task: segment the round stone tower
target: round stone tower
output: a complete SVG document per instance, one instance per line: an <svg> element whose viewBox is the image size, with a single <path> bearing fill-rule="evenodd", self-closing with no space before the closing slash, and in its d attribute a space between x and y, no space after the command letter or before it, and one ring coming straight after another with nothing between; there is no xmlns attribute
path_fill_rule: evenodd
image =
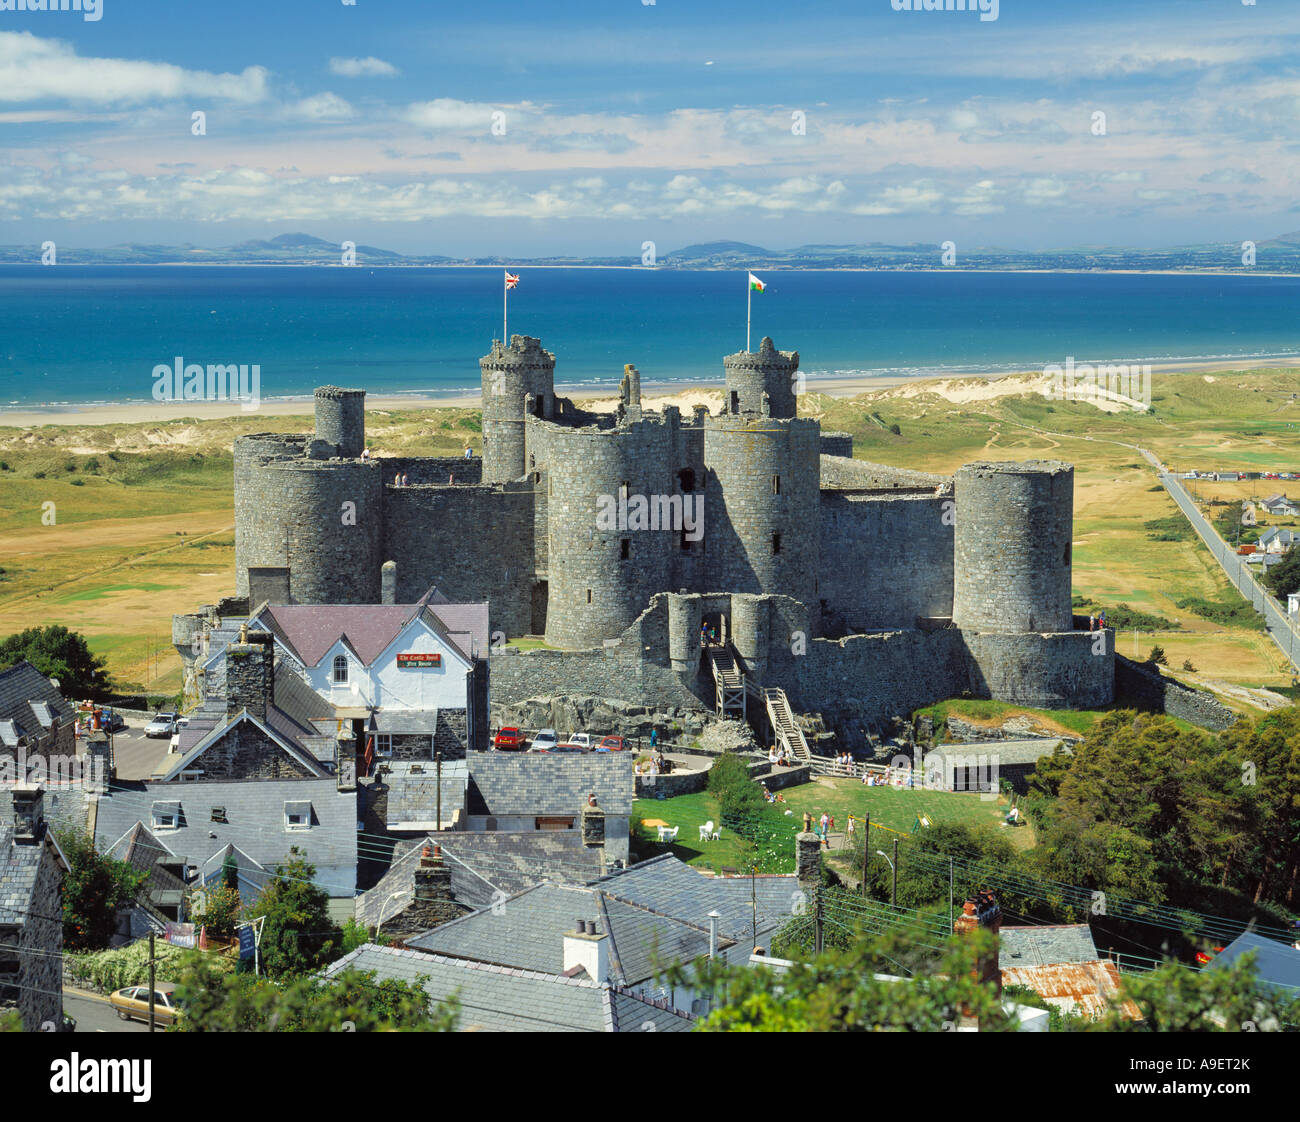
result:
<svg viewBox="0 0 1300 1122"><path fill-rule="evenodd" d="M679 546L680 523L674 528L671 499L679 496L672 473L673 428L655 419L637 422L610 430L556 427L550 435L548 485L549 531L546 642L569 649L597 646L619 635L646 608L652 596L669 588L671 551Z"/></svg>
<svg viewBox="0 0 1300 1122"><path fill-rule="evenodd" d="M249 595L248 570L250 566L273 566L286 564L284 536L277 508L279 499L266 475L266 465L272 461L300 458L304 455L307 436L263 433L238 437L233 443L235 534L236 595L241 597Z"/></svg>
<svg viewBox="0 0 1300 1122"><path fill-rule="evenodd" d="M528 394L533 396L536 415L550 417L554 406L554 355L544 350L536 337L513 335L508 346L494 339L490 353L481 358L483 437L483 483L500 483L518 479L526 473L524 419Z"/></svg>
<svg viewBox="0 0 1300 1122"><path fill-rule="evenodd" d="M776 351L771 337L763 337L759 352L739 352L724 357L726 392L724 412L731 414L749 413L760 414L766 413L772 417L791 418L796 415L796 377L799 361L798 352ZM767 404L764 408L764 394L768 395Z"/></svg>
<svg viewBox="0 0 1300 1122"><path fill-rule="evenodd" d="M806 604L816 604L820 537L818 515L820 500L820 426L816 421L743 414L706 417L704 436L706 481L704 533L707 589L717 591L787 595Z"/></svg>
<svg viewBox="0 0 1300 1122"><path fill-rule="evenodd" d="M365 446L364 390L326 386L315 389L315 437L334 448L334 455L345 458L359 457Z"/></svg>
<svg viewBox="0 0 1300 1122"><path fill-rule="evenodd" d="M955 474L954 586L953 621L958 627L979 632L1068 632L1072 626L1071 589L1071 547L1073 524L1073 465L1057 461L972 463L961 468Z"/></svg>

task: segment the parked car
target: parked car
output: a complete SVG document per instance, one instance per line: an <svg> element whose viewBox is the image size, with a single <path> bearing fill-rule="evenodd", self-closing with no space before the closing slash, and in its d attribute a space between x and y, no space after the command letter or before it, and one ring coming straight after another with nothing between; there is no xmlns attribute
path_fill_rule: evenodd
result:
<svg viewBox="0 0 1300 1122"><path fill-rule="evenodd" d="M530 749L537 751L550 751L559 743L556 729L540 729L531 740Z"/></svg>
<svg viewBox="0 0 1300 1122"><path fill-rule="evenodd" d="M120 713L110 708L101 709L100 727L107 732L113 733L127 729L127 723Z"/></svg>
<svg viewBox="0 0 1300 1122"><path fill-rule="evenodd" d="M578 732L571 735L569 739L569 743L576 745L586 750L590 750L594 746L595 740L591 734L583 732Z"/></svg>
<svg viewBox="0 0 1300 1122"><path fill-rule="evenodd" d="M120 1019L149 1021L149 986L133 986L117 990L110 995L110 1004ZM175 1005L173 993L175 988L173 983L159 982L154 986L155 1024L162 1026L171 1026L181 1014Z"/></svg>
<svg viewBox="0 0 1300 1122"><path fill-rule="evenodd" d="M175 723L174 730L170 741L169 752L179 752L180 748L180 732L189 724L189 718L183 717L179 717Z"/></svg>
<svg viewBox="0 0 1300 1122"><path fill-rule="evenodd" d="M595 750L600 752L615 751L622 751L626 747L624 737L614 735L603 737L596 746Z"/></svg>
<svg viewBox="0 0 1300 1122"><path fill-rule="evenodd" d="M144 731L146 737L155 738L170 737L175 730L178 714L174 712L168 713L159 712L146 725Z"/></svg>
<svg viewBox="0 0 1300 1122"><path fill-rule="evenodd" d="M562 742L549 749L550 752L557 753L584 753L590 750L588 746L574 742Z"/></svg>
<svg viewBox="0 0 1300 1122"><path fill-rule="evenodd" d="M522 750L524 746L524 738L520 729L513 727L503 727L498 730L494 739L494 748L501 750Z"/></svg>

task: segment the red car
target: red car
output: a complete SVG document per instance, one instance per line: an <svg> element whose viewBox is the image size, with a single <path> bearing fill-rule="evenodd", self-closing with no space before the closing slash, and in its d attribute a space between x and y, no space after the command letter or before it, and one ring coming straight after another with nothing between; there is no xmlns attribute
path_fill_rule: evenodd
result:
<svg viewBox="0 0 1300 1122"><path fill-rule="evenodd" d="M598 752L613 751L621 751L625 749L625 744L623 736L611 736L603 737L596 746L594 750Z"/></svg>
<svg viewBox="0 0 1300 1122"><path fill-rule="evenodd" d="M512 727L504 727L499 729L494 739L494 747L499 750L523 750L525 739L520 729Z"/></svg>

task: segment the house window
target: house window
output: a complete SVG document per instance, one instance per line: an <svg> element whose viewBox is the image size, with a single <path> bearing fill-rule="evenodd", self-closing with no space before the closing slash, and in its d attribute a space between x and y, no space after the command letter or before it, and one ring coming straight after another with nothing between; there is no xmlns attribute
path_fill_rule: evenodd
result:
<svg viewBox="0 0 1300 1122"><path fill-rule="evenodd" d="M308 830L311 826L312 810L310 802L301 801L285 802L284 807L285 826L286 830Z"/></svg>
<svg viewBox="0 0 1300 1122"><path fill-rule="evenodd" d="M227 824L228 821L225 807L213 807L211 810L210 822L216 823Z"/></svg>
<svg viewBox="0 0 1300 1122"><path fill-rule="evenodd" d="M179 828L180 809L178 804L170 804L163 806L155 806L152 810L152 827L156 830L167 830Z"/></svg>
<svg viewBox="0 0 1300 1122"><path fill-rule="evenodd" d="M774 533L772 536L772 554L778 554L781 552L781 533Z"/></svg>
<svg viewBox="0 0 1300 1122"><path fill-rule="evenodd" d="M392 753L392 733L377 733L375 747L376 755L384 757L391 757Z"/></svg>
<svg viewBox="0 0 1300 1122"><path fill-rule="evenodd" d="M348 661L345 655L337 655L333 661L333 667L332 680L335 685L347 684L349 678Z"/></svg>

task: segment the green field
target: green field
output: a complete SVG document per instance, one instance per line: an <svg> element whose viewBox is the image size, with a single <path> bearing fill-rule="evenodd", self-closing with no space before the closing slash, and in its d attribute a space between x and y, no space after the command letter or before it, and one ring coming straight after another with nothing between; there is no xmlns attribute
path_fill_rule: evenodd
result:
<svg viewBox="0 0 1300 1122"><path fill-rule="evenodd" d="M838 835L843 833L850 813L860 820L869 814L873 830L873 843L887 847L885 838L912 832L919 813L935 824L954 824L1001 829L1007 807L1005 798L985 802L978 794L867 786L856 779L822 779L782 790L785 802L773 813L789 822L789 870L793 870L794 838L801 830L805 810L817 820L824 811L835 819L829 856L834 865L840 856ZM664 800L639 799L634 802L632 826L640 859L671 851L683 861L716 872L728 867L743 871L746 867L746 844L731 831L724 828L718 841L699 841L699 827L708 821L721 821L717 801L708 791ZM673 845L657 843L655 829L641 825L646 820L659 820L681 829ZM1024 825L1008 832L1016 843L1026 848L1035 844L1032 828Z"/></svg>

